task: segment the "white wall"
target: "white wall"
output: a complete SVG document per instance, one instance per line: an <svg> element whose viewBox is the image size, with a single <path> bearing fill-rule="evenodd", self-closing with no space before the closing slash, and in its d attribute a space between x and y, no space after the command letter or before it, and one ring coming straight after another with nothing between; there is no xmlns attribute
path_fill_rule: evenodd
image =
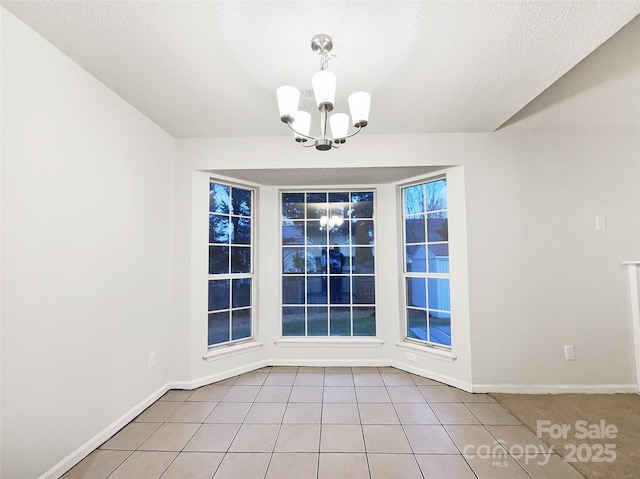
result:
<svg viewBox="0 0 640 479"><path fill-rule="evenodd" d="M503 132L494 135L491 142L500 148L475 147L467 162L469 247L474 377L474 384L486 384L490 390L500 389L490 385L525 384L535 390L535 385L624 385L634 383L633 348L627 283L622 261L639 256L640 190L638 183L640 151L637 134L596 133L515 133ZM575 345L576 361L564 361L563 345ZM607 230L596 232L595 215L606 217Z"/></svg>
<svg viewBox="0 0 640 479"><path fill-rule="evenodd" d="M627 279L620 262L638 256L640 243L640 161L636 134L601 132L564 133L503 131L491 134L467 134L368 136L355 137L344 149L327 153L303 151L286 138L178 140L176 196L189 198L194 204L179 203L176 212L180 225L175 250L190 250L192 270L178 265L186 259L177 257L174 282L182 284L190 295L178 294L180 304L204 304L205 260L203 220L197 240L191 235L193 218L204 218L205 196L194 201L194 185L203 190L207 175L196 170L258 168L403 166L463 165L465 189L466 223L459 226L460 234L466 235L466 245L458 254L468 256L468 307L471 329L471 358L460 358L452 364L419 355L417 364L406 362L404 350L394 347L398 337L398 309L383 307L381 338L385 343L381 350L279 349L273 346L278 330L278 266L272 257L259 261L263 282L272 291L259 297L266 354L254 352L217 363L203 361L204 311L190 311L177 318L184 326L203 330L182 345L182 353L191 358L183 370L193 381L262 358L296 361L306 360L379 359L408 368L430 371L432 375L473 383L476 390L532 390L632 390L635 383ZM264 190L269 200L262 203L261 219L270 225L277 224L277 194L271 186ZM566 362L562 351L565 344L575 345L577 361ZM607 216L607 231L595 231L595 215ZM393 232L378 237L394 248ZM277 231L272 231L263 239L276 245ZM388 263L391 277L398 271L398 264ZM381 289L392 296L394 289Z"/></svg>
<svg viewBox="0 0 640 479"><path fill-rule="evenodd" d="M132 107L2 8L2 359L2 478L31 479L44 473L167 383L172 350L168 338L171 315L171 273L174 140ZM148 370L148 352L157 351L157 367Z"/></svg>

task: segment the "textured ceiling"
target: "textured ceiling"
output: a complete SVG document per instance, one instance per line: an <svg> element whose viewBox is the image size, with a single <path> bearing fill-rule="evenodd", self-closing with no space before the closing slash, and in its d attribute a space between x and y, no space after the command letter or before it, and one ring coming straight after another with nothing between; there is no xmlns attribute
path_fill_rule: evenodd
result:
<svg viewBox="0 0 640 479"><path fill-rule="evenodd" d="M482 132L495 130L640 13L640 1L412 2L372 2L118 1L0 1L2 5L175 137L258 136L288 135L290 131L279 121L274 89L289 83L303 90L310 88L310 76L318 69L319 57L310 50L310 38L318 32L332 35L337 56L329 65L339 78L336 111L346 111L346 95L362 89L372 93L372 109L368 133ZM307 100L300 108L314 112L315 104Z"/></svg>
<svg viewBox="0 0 640 479"><path fill-rule="evenodd" d="M615 131L629 130L640 133L640 17L639 15L606 42L506 122L502 128L524 130L583 130Z"/></svg>

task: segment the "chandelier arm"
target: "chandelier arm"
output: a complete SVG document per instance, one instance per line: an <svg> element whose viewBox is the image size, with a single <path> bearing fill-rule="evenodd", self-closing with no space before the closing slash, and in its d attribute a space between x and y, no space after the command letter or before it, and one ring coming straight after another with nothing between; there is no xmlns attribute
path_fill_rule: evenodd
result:
<svg viewBox="0 0 640 479"><path fill-rule="evenodd" d="M292 122L285 122L294 133L300 136L314 141L318 139L319 138L308 135L302 133L294 129L291 123Z"/></svg>
<svg viewBox="0 0 640 479"><path fill-rule="evenodd" d="M304 134L294 129L290 122L285 122L294 133L300 136L314 141L320 139L319 137L316 137ZM328 140L333 141L331 142L338 140L338 139L342 139L346 140L346 139L354 136L359 133L362 129L362 126L358 126L356 130L352 133L348 135L341 138L325 138Z"/></svg>
<svg viewBox="0 0 640 479"><path fill-rule="evenodd" d="M352 133L344 137L340 138L346 140L346 139L354 136L360 132L362 128L362 126L358 126L356 130Z"/></svg>

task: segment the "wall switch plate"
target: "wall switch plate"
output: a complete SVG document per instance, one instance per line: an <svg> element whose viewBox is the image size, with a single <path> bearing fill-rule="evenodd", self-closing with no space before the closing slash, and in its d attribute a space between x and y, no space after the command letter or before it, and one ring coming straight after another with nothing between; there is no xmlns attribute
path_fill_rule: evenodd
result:
<svg viewBox="0 0 640 479"><path fill-rule="evenodd" d="M148 362L148 368L150 369L156 366L156 351L149 353Z"/></svg>
<svg viewBox="0 0 640 479"><path fill-rule="evenodd" d="M565 358L567 361L571 360L575 360L575 353L574 346L572 345L565 345L564 348Z"/></svg>

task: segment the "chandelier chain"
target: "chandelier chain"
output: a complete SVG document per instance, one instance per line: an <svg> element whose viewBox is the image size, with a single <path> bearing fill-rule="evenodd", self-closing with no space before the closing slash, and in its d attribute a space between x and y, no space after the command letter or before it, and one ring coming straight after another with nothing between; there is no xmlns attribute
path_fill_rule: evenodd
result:
<svg viewBox="0 0 640 479"><path fill-rule="evenodd" d="M329 60L333 59L337 57L335 54L331 55L327 52L326 51L321 54L320 63L320 70L323 71L327 69Z"/></svg>

